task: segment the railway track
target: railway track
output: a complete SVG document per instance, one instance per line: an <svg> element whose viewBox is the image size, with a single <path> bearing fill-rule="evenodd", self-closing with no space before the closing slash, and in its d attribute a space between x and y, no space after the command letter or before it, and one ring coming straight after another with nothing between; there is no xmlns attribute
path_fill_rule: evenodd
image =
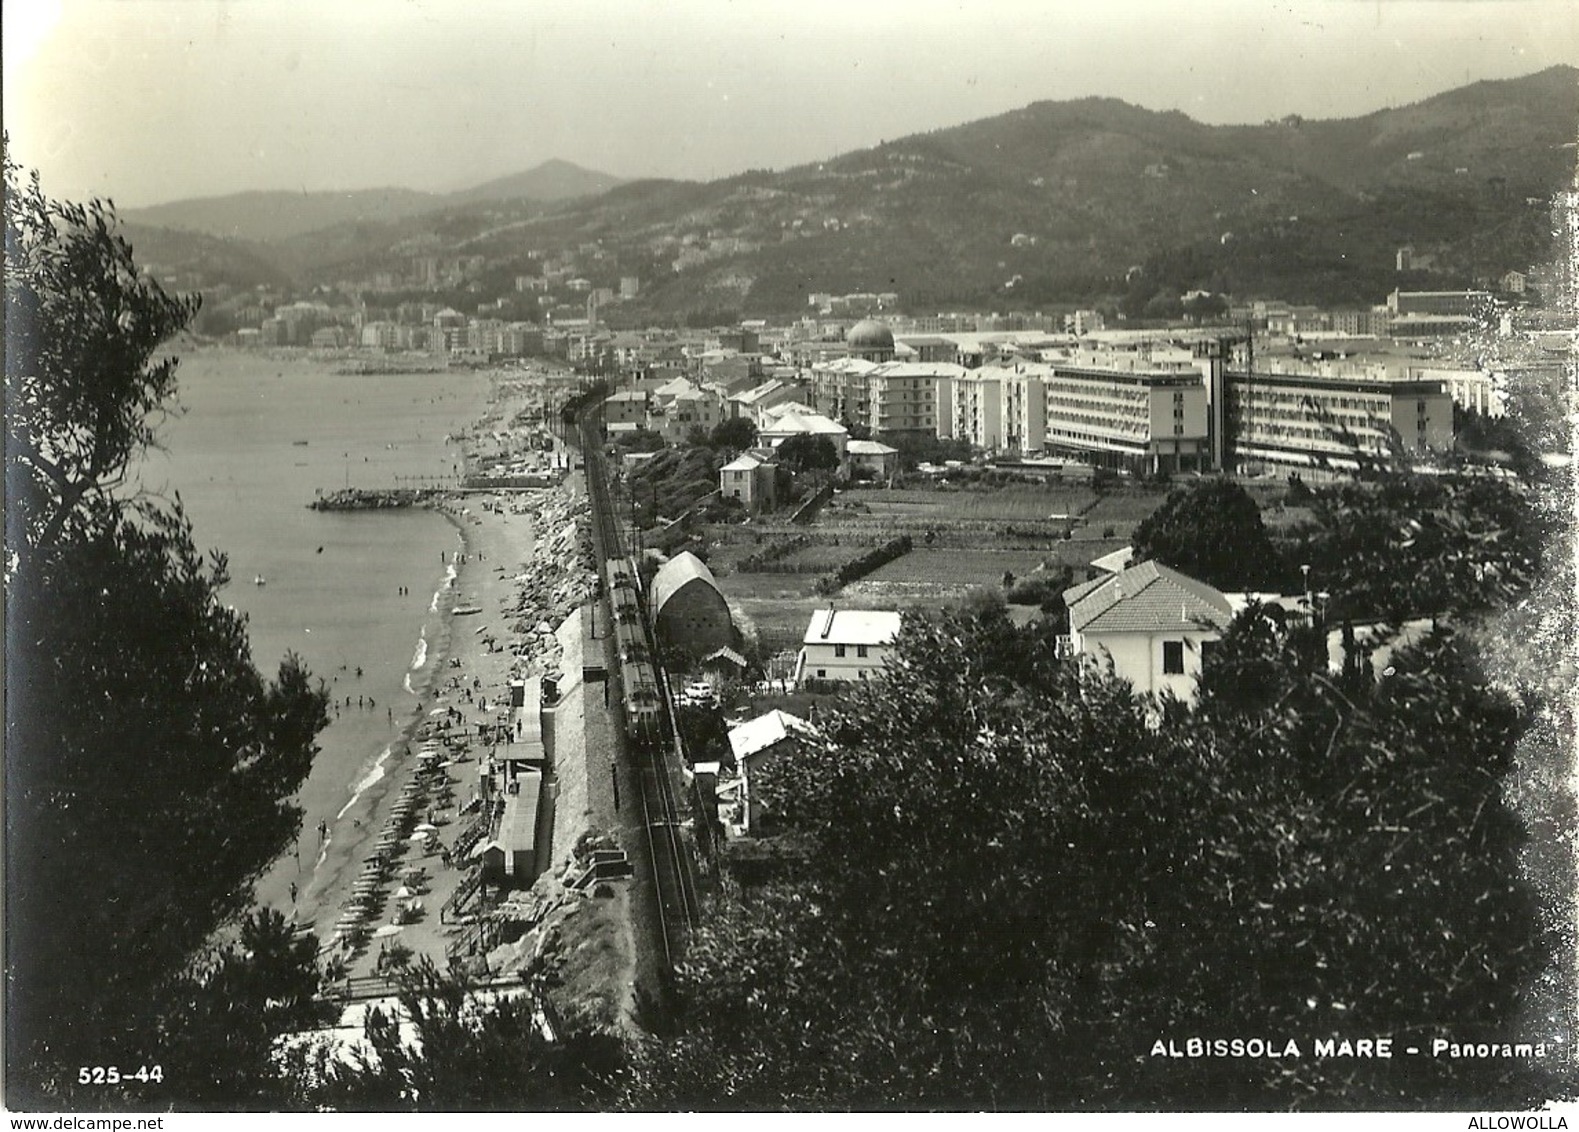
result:
<svg viewBox="0 0 1579 1132"><path fill-rule="evenodd" d="M660 667L652 665L659 690L659 716L666 726L656 730L638 728L625 709L629 665L610 663L609 678L622 680L619 717L623 734L622 752L640 786L639 797L666 970L671 970L682 951L688 930L696 924L699 912L692 854L683 832L682 811L676 800L675 777L681 750L674 725L666 679ZM610 497L605 463L593 408L583 412L579 427L600 576L610 578L609 563L628 563L624 542ZM600 598L609 624L616 624L612 588L606 583ZM658 655L645 616L638 622L648 657Z"/></svg>

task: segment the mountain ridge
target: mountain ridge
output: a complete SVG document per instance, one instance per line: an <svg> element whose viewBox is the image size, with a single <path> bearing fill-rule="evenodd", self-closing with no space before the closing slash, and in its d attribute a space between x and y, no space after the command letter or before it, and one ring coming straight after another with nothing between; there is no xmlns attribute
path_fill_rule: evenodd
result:
<svg viewBox="0 0 1579 1132"><path fill-rule="evenodd" d="M349 190L250 190L120 210L120 215L136 224L269 244L344 223L383 223L426 212L491 200L525 199L546 205L605 191L623 180L555 158L530 168L454 192L434 193L394 186Z"/></svg>
<svg viewBox="0 0 1579 1132"><path fill-rule="evenodd" d="M1579 68L1559 67L1514 79L1483 81L1355 118L1308 120L1293 116L1256 125L1209 125L1178 111L1154 111L1110 98L1047 101L780 170L753 170L706 182L652 179L622 182L599 194L553 204L497 199L467 201L383 222L343 223L263 249L304 282L329 283L400 271L412 254L482 255L489 263L476 285L486 292L521 274L538 274L537 256L572 256L591 244L600 252L575 270L602 286L632 274L643 280L640 301L625 309L633 319L702 311L762 314L804 310L808 292L896 291L911 309L1024 307L1121 296L1136 309L1174 289L1202 288L1320 302L1373 303L1395 284L1394 251L1407 243L1436 261L1437 282L1451 286L1536 261L1551 236L1543 201L1574 177L1574 127L1579 120Z"/></svg>

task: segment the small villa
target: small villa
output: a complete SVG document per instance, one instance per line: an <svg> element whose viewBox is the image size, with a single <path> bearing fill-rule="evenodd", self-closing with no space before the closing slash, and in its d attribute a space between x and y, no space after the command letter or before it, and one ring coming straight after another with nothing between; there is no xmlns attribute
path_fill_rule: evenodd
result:
<svg viewBox="0 0 1579 1132"><path fill-rule="evenodd" d="M1062 594L1070 614L1070 645L1075 654L1108 660L1116 673L1142 694L1170 693L1188 704L1194 701L1204 657L1233 619L1230 601L1217 589L1154 561L1148 561L1068 589Z"/></svg>

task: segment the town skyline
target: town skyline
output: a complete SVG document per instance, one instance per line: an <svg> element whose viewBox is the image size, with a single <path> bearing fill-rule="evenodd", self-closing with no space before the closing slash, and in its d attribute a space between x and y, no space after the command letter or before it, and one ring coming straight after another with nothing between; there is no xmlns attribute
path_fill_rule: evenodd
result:
<svg viewBox="0 0 1579 1132"><path fill-rule="evenodd" d="M1516 76L1579 60L1579 16L1568 5L1537 0L1424 0L1402 3L1213 4L1186 22L1148 0L1069 11L1005 0L966 12L941 4L780 4L737 6L694 0L659 14L623 5L533 5L530 13L492 5L410 4L392 14L355 3L322 10L291 3L6 3L5 122L16 160L39 171L48 190L70 198L109 197L125 208L251 190L327 191L392 187L448 192L558 159L624 178L714 179L754 168L784 168L1047 101L1106 96L1215 125L1286 117L1343 118L1410 103L1470 82Z"/></svg>

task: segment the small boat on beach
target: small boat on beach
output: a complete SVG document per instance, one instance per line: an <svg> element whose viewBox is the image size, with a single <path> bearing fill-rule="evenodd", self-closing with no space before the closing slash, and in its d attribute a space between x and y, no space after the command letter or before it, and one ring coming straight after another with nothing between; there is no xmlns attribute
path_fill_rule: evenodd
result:
<svg viewBox="0 0 1579 1132"><path fill-rule="evenodd" d="M461 605L453 608L452 613L457 616L476 615L482 613L482 607L477 605Z"/></svg>

